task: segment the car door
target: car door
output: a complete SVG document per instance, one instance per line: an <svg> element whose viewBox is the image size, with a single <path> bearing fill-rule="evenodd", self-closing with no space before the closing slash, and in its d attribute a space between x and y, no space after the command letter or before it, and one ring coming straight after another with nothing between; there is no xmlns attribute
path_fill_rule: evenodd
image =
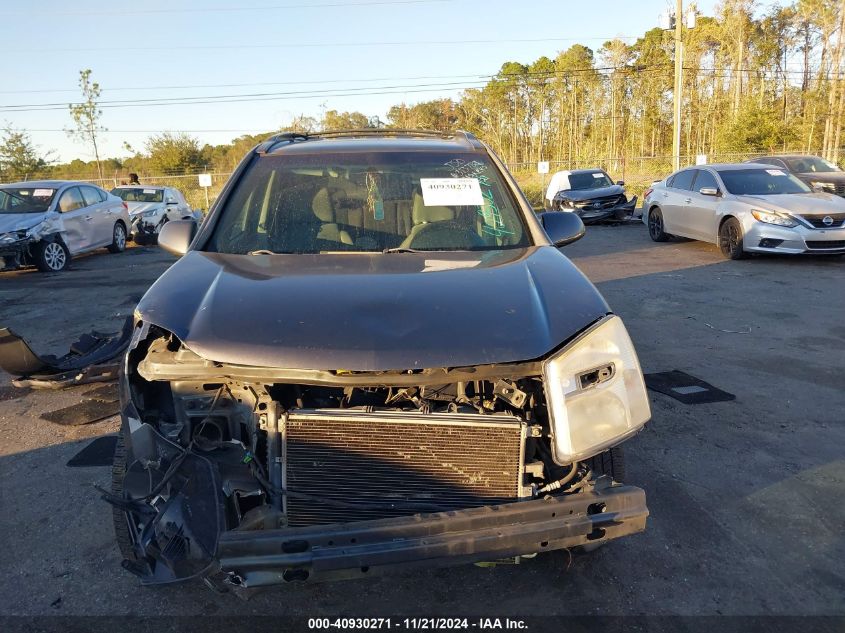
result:
<svg viewBox="0 0 845 633"><path fill-rule="evenodd" d="M697 169L692 189L689 193L684 213L685 223L689 231L689 237L709 242L714 242L716 238L716 231L718 206L721 199L718 195L706 195L701 193L702 189L720 190L719 186L714 175L707 169Z"/></svg>
<svg viewBox="0 0 845 633"><path fill-rule="evenodd" d="M88 185L84 185L79 187L85 202L85 206L87 213L86 217L90 223L92 231L92 248L107 245L111 243L113 238L113 230L114 220L109 208L105 195L101 195L100 191L96 188Z"/></svg>
<svg viewBox="0 0 845 633"><path fill-rule="evenodd" d="M685 215L689 197L695 176L695 169L686 169L676 173L668 184L663 201L659 203L663 214L664 230L668 233L691 238Z"/></svg>
<svg viewBox="0 0 845 633"><path fill-rule="evenodd" d="M91 220L87 218L88 212L83 198L78 186L73 186L64 190L59 196L56 209L61 215L63 230L63 238L68 249L72 255L91 248L93 243L93 231Z"/></svg>
<svg viewBox="0 0 845 633"><path fill-rule="evenodd" d="M175 189L166 188L164 192L165 201L168 220L179 220L183 217L188 214L186 207L183 203L184 201Z"/></svg>

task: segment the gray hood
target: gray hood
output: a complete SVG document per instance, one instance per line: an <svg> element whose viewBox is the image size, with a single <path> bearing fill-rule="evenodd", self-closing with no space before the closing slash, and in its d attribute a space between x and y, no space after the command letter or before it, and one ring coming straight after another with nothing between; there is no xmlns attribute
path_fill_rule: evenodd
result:
<svg viewBox="0 0 845 633"><path fill-rule="evenodd" d="M164 208L164 203L158 202L126 202L130 216L138 215L148 211L161 210Z"/></svg>
<svg viewBox="0 0 845 633"><path fill-rule="evenodd" d="M173 333L191 350L209 360L251 366L325 370L338 369L369 371L468 366L539 359L609 312L607 304L583 274L557 249L549 246L481 253L462 252L290 255L231 255L191 251L158 279L137 306L141 318Z"/></svg>
<svg viewBox="0 0 845 633"><path fill-rule="evenodd" d="M800 215L822 215L845 212L845 199L832 194L819 192L811 193L752 196L737 196L737 200L749 205L759 207L763 210L771 210Z"/></svg>
<svg viewBox="0 0 845 633"><path fill-rule="evenodd" d="M11 232L27 230L39 224L45 220L50 212L42 212L40 213L34 213L0 214L0 235Z"/></svg>

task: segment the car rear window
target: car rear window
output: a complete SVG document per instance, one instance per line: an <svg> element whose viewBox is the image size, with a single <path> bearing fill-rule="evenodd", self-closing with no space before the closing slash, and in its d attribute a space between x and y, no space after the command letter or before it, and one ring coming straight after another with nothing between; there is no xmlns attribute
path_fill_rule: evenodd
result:
<svg viewBox="0 0 845 633"><path fill-rule="evenodd" d="M497 168L486 157L477 153L391 152L324 153L262 156L255 159L225 203L205 250L242 254L266 250L274 253L377 252L398 247L419 250L496 250L530 245L529 237L521 212Z"/></svg>

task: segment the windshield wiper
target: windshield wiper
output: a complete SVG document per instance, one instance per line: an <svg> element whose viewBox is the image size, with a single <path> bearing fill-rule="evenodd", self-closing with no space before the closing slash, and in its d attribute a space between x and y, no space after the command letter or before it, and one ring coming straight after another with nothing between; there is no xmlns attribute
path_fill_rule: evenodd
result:
<svg viewBox="0 0 845 633"><path fill-rule="evenodd" d="M382 251L383 254L402 253L421 253L432 252L428 250L423 250L405 247L394 247L392 248L387 248Z"/></svg>

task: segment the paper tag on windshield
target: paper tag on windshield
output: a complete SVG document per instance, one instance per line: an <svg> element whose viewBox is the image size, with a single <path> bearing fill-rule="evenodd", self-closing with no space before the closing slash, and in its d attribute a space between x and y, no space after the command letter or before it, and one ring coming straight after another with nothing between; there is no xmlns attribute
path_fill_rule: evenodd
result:
<svg viewBox="0 0 845 633"><path fill-rule="evenodd" d="M596 179L599 179L604 177L604 174L600 173L592 173L592 177Z"/></svg>
<svg viewBox="0 0 845 633"><path fill-rule="evenodd" d="M426 206L463 206L468 205L479 206L483 204L483 198L478 178L421 178L420 182L424 204Z"/></svg>
<svg viewBox="0 0 845 633"><path fill-rule="evenodd" d="M49 197L53 195L54 191L53 189L35 189L33 192L33 197Z"/></svg>
<svg viewBox="0 0 845 633"><path fill-rule="evenodd" d="M143 192L145 194L153 194L157 193L157 190L153 189L144 189Z"/></svg>
<svg viewBox="0 0 845 633"><path fill-rule="evenodd" d="M769 175L776 176L785 176L786 174L782 170L776 169L767 169L766 171Z"/></svg>

